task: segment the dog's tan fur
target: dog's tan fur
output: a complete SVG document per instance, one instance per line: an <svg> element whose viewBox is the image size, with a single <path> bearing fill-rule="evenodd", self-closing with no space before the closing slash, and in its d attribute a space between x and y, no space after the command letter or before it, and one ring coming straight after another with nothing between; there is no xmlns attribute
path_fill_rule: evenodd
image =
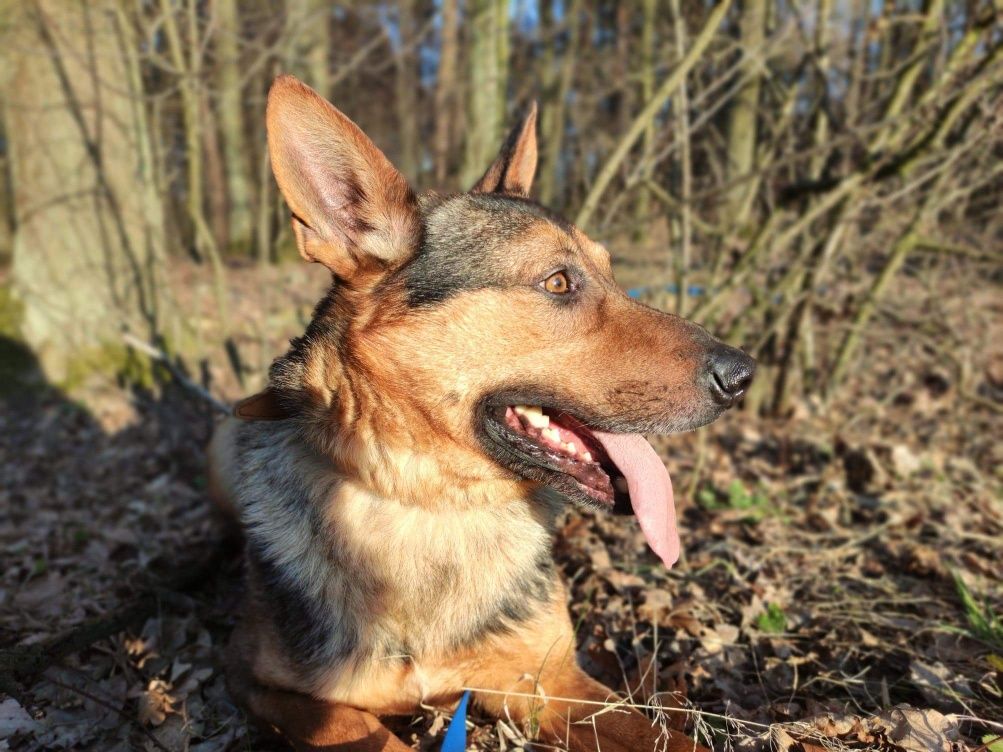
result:
<svg viewBox="0 0 1003 752"><path fill-rule="evenodd" d="M676 732L666 737L638 712L620 710L594 715L597 707L550 697L606 702L613 694L577 668L565 592L551 560L550 545L560 498L539 483L520 477L485 454L473 419L483 395L510 385L545 384L585 405L601 405L603 420L654 430L679 430L715 417L695 382L711 338L692 324L630 302L613 283L608 252L577 229L520 200L529 192L536 163L535 108L470 195L415 197L397 171L351 121L293 78L281 77L272 88L268 109L269 144L276 178L292 212L297 241L304 257L328 265L336 281L305 336L274 366L268 393L244 407L244 420L230 418L219 427L210 446L212 492L223 512L239 523L247 539L247 598L231 649L229 686L247 711L303 749L406 750L376 719L378 715L413 712L420 704L449 705L469 686L516 694L475 694L482 709L520 721L539 720L541 733L579 750L704 749ZM491 281L466 279L447 255L434 271L462 290L448 296L426 291L415 256L418 246L452 249L473 237L480 265L491 270ZM582 268L591 292L573 310L543 301L535 282L569 259ZM415 302L421 295L443 296L433 306Z"/></svg>

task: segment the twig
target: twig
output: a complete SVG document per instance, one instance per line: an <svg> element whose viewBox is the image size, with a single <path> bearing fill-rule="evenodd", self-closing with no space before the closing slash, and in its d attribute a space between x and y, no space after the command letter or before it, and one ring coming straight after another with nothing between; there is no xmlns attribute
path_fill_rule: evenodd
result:
<svg viewBox="0 0 1003 752"><path fill-rule="evenodd" d="M939 253L963 256L977 261L997 263L1003 260L1003 254L990 252L984 252L962 245L940 240L934 237L923 236L917 239L917 249L934 253Z"/></svg>
<svg viewBox="0 0 1003 752"><path fill-rule="evenodd" d="M598 174L575 220L575 224L585 227L598 206L603 194L622 163L651 120L655 117L666 101L671 97L714 38L718 26L730 7L730 0L726 0L717 4L711 13L706 24L681 62L662 84L655 95L635 118L630 127L624 134Z"/></svg>
<svg viewBox="0 0 1003 752"><path fill-rule="evenodd" d="M969 715L958 715L954 717L960 721L965 721L979 723L994 728L1003 729L1003 722L992 721L975 716Z"/></svg>
<svg viewBox="0 0 1003 752"><path fill-rule="evenodd" d="M463 686L463 690L484 694L499 695L532 699L544 699L548 701L556 701L602 708L598 713L605 713L621 708L626 708L659 712L677 712L696 716L713 718L740 725L744 725L768 730L772 728L771 724L766 724L738 719L727 715L681 707L669 707L658 704L635 703L622 700L610 702L549 695L543 697L539 694Z"/></svg>
<svg viewBox="0 0 1003 752"><path fill-rule="evenodd" d="M226 553L225 546L216 545L212 554L204 561L184 568L179 576L152 588L152 592L141 595L135 602L109 617L92 620L66 633L37 644L0 650L0 690L13 696L18 696L20 682L30 680L65 657L81 651L98 641L106 638L142 622L161 608L163 601L158 592L184 592L199 588L211 582L213 573L217 572Z"/></svg>
<svg viewBox="0 0 1003 752"><path fill-rule="evenodd" d="M964 399L971 402L976 405L993 411L1003 415L1003 405L974 393L967 391L961 391L960 396Z"/></svg>
<svg viewBox="0 0 1003 752"><path fill-rule="evenodd" d="M156 747L164 752L172 752L160 740L139 721L111 703L86 690L47 676L47 681L56 686L85 698L105 709L114 712L129 723L137 727Z"/></svg>
<svg viewBox="0 0 1003 752"><path fill-rule="evenodd" d="M122 340L128 345L157 361L163 363L177 381L183 386L208 403L218 411L229 416L232 412L231 407L216 398L204 388L187 377L176 365L167 354L154 346L140 340L130 333L125 333Z"/></svg>

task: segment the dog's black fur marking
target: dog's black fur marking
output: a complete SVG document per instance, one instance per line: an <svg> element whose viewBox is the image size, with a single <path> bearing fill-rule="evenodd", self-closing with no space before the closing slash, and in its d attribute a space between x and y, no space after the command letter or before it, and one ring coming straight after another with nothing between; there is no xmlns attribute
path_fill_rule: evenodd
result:
<svg viewBox="0 0 1003 752"><path fill-rule="evenodd" d="M280 638L290 655L296 656L297 662L306 667L320 667L335 659L348 656L357 650L359 643L356 633L342 625L331 624L329 609L293 581L284 570L266 557L260 547L251 542L247 552L249 563L268 598L267 608L276 614L276 623L281 625ZM334 634L338 637L335 645Z"/></svg>
<svg viewBox="0 0 1003 752"><path fill-rule="evenodd" d="M505 242L523 232L535 222L546 221L569 233L572 227L570 223L534 201L506 194L464 194L438 200L428 208L422 242L415 255L398 273L403 282L408 305L414 308L438 304L463 291L502 286L506 281L498 269L505 266L491 262L493 255L504 252Z"/></svg>

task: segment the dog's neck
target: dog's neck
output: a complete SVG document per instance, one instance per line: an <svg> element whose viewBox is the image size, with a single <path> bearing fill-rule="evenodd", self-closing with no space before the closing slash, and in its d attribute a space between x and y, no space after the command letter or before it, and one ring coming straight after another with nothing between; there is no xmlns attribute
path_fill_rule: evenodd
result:
<svg viewBox="0 0 1003 752"><path fill-rule="evenodd" d="M491 508L503 500L522 498L530 504L543 506L550 517L557 503L544 499L529 481L513 478L499 469L485 475L483 458L467 450L423 452L405 442L372 441L338 429L312 430L304 423L303 436L324 456L331 460L334 472L359 488L405 506L414 506L434 511ZM257 422L298 421L298 416L277 390L269 388L236 403L232 414L240 420Z"/></svg>

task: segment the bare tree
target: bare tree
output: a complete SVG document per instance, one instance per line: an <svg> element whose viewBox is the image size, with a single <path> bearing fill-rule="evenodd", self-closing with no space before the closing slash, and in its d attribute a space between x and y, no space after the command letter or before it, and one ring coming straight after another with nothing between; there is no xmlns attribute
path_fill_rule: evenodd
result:
<svg viewBox="0 0 1003 752"><path fill-rule="evenodd" d="M434 106L435 128L434 143L435 173L436 181L440 184L444 183L450 168L450 161L455 138L456 91L457 83L456 79L459 48L458 22L459 18L458 0L441 0L441 37Z"/></svg>
<svg viewBox="0 0 1003 752"><path fill-rule="evenodd" d="M245 112L240 43L242 38L241 20L237 0L215 0L217 29L214 37L217 56L218 116L225 158L228 207L228 243L243 249L250 245L253 228L252 185L248 146L245 134Z"/></svg>
<svg viewBox="0 0 1003 752"><path fill-rule="evenodd" d="M504 0L470 0L468 13L469 47L466 145L461 181L465 186L473 184L485 170L504 133L508 77L508 3Z"/></svg>
<svg viewBox="0 0 1003 752"><path fill-rule="evenodd" d="M894 304L898 281L915 278L917 265L981 259L998 240L1000 120L1003 78L997 6L985 0L964 4L925 0L919 4L815 1L791 5L754 0L708 4L684 0L603 1L403 0L332 5L321 0L161 0L145 3L103 0L91 4L3 0L2 55L5 188L0 194L14 252L12 283L25 304L25 332L65 374L77 351L100 341L119 342L118 329L186 348L194 338L203 356L227 340L227 263L253 245L260 261L280 260L289 249L288 213L273 188L263 130L264 93L276 73L293 72L337 102L418 181L465 189L477 179L495 153L513 111L532 96L541 104L539 197L584 226L653 279L639 292L648 302L683 312L749 348L762 363L751 405L782 414L807 393L837 393L868 343L869 328ZM194 277L211 280L220 318L210 342L164 320L171 288L165 269L195 263Z"/></svg>

